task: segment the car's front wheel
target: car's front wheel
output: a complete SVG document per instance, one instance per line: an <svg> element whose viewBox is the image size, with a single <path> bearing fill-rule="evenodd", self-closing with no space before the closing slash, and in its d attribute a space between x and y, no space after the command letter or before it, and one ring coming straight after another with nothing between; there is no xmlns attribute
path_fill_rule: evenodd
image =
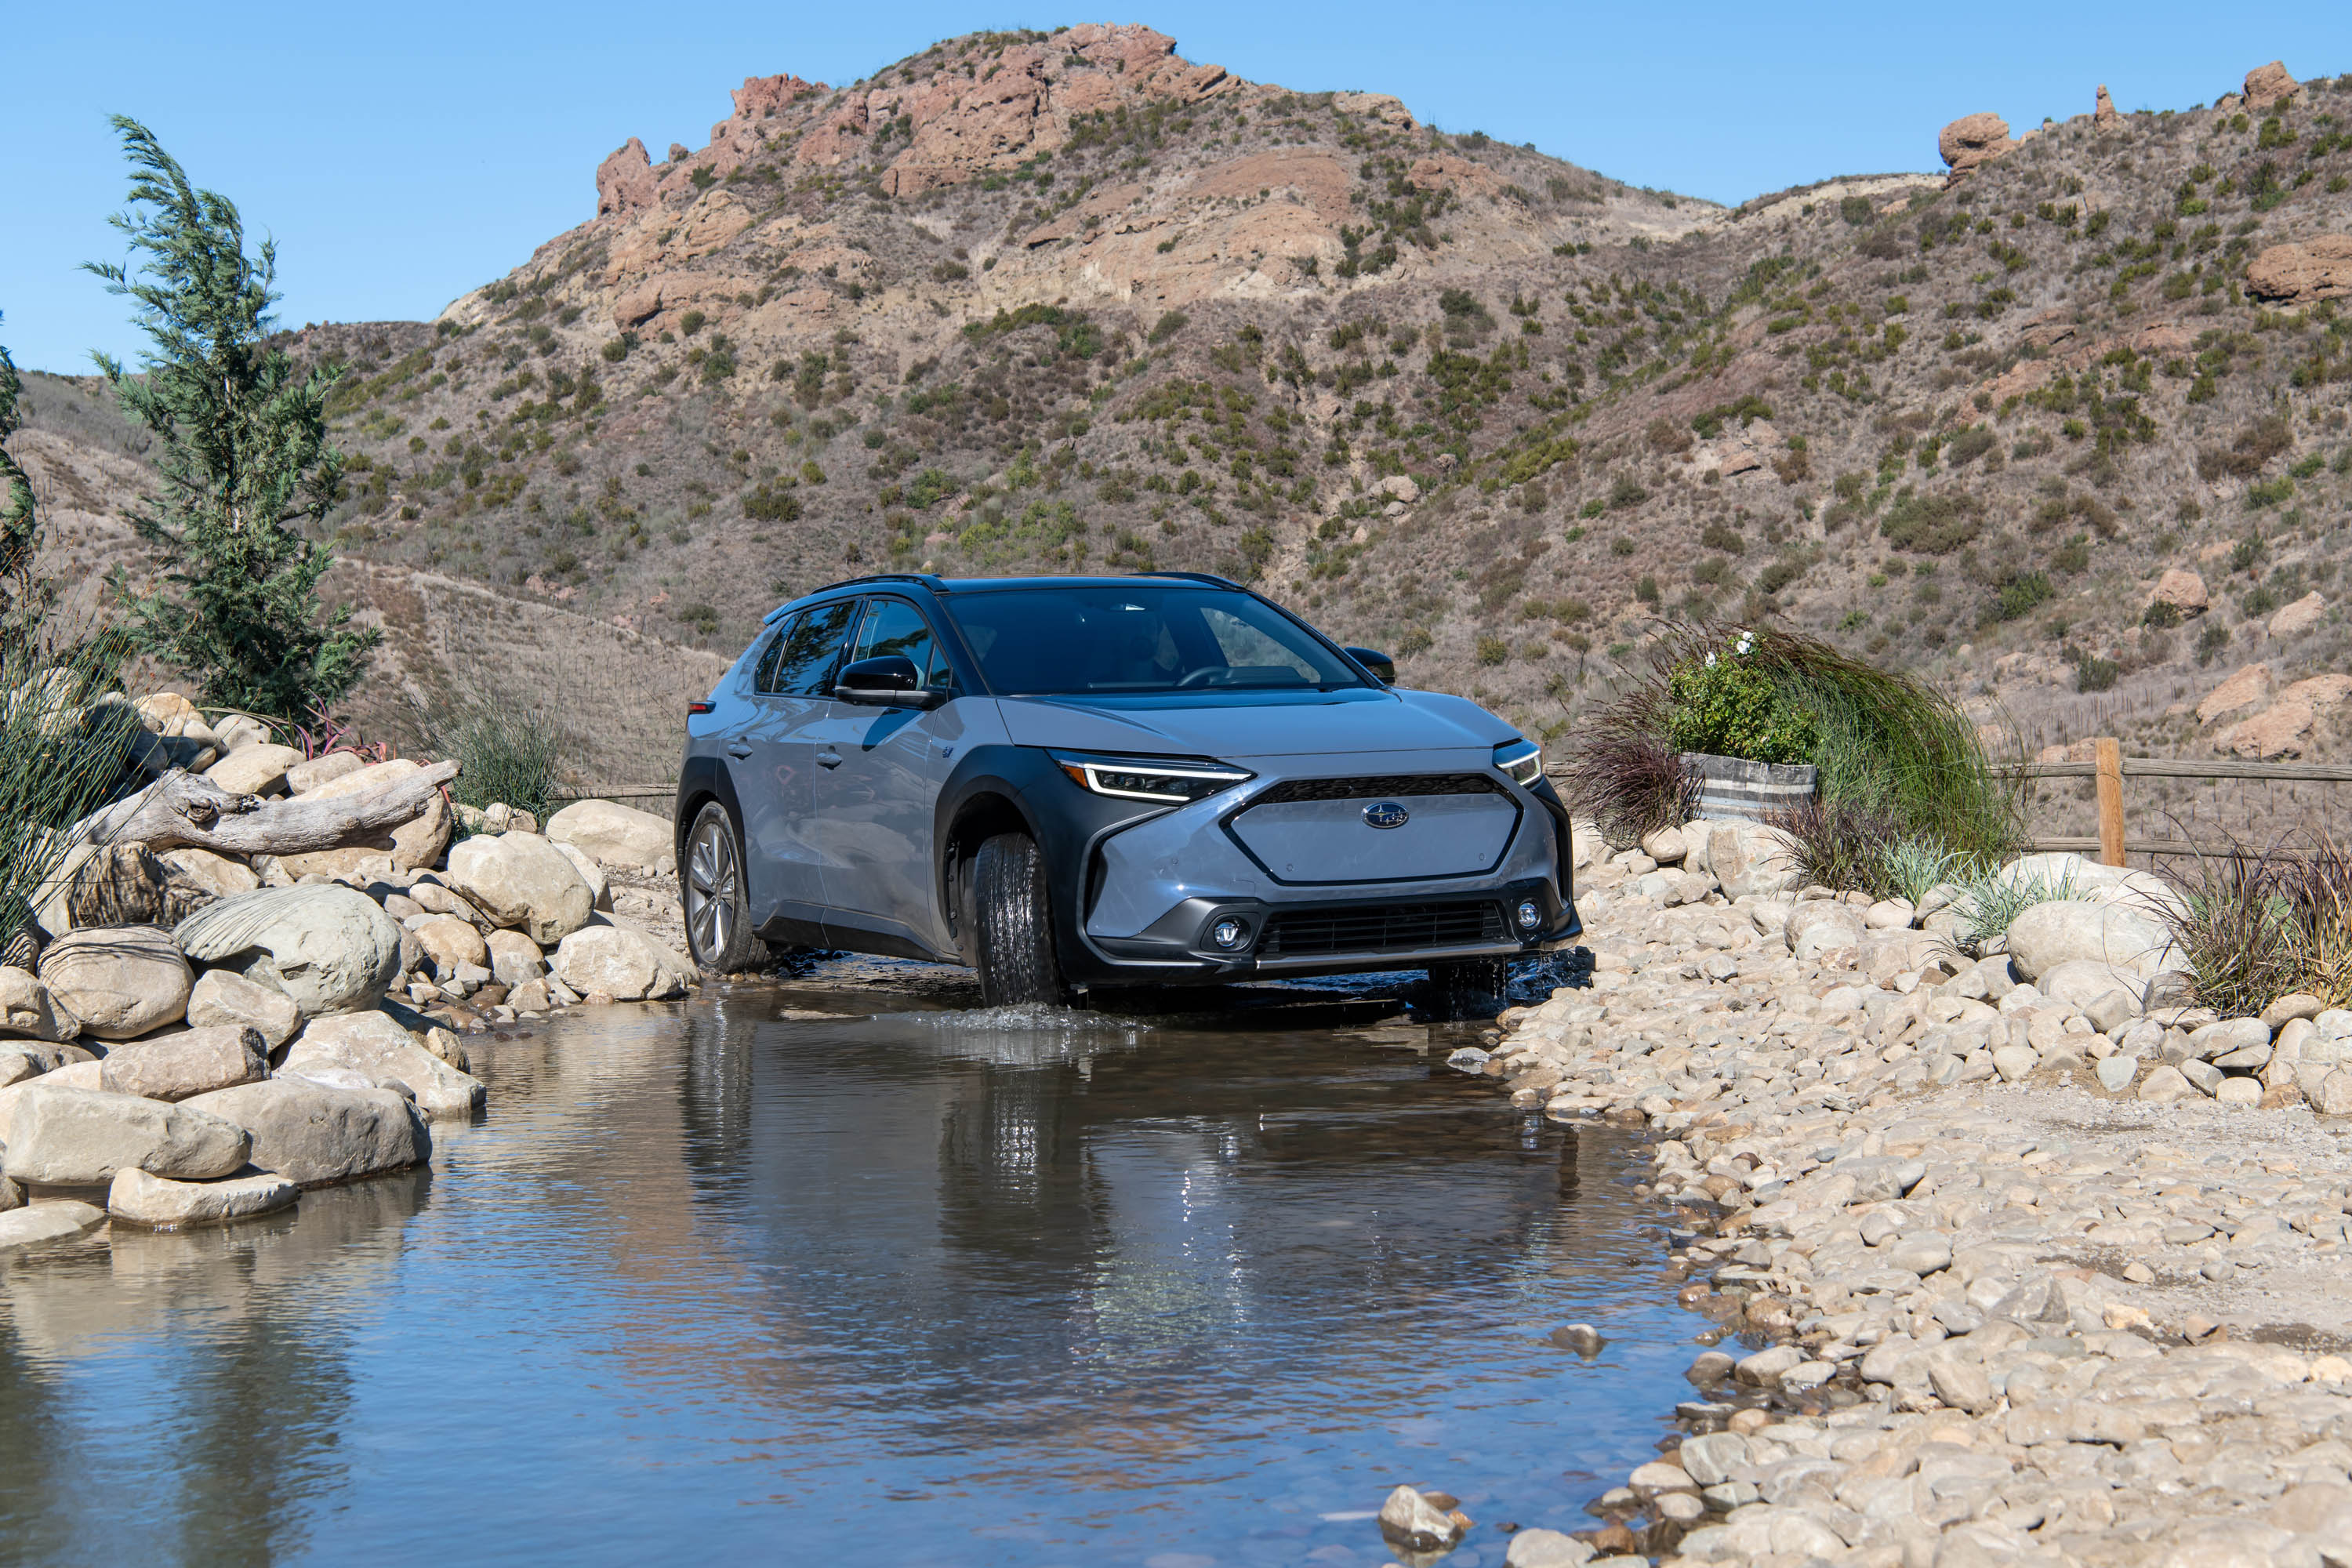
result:
<svg viewBox="0 0 2352 1568"><path fill-rule="evenodd" d="M690 830L681 885L686 930L692 956L704 970L723 974L751 968L767 949L751 931L742 863L735 826L725 806L714 800L704 805Z"/></svg>
<svg viewBox="0 0 2352 1568"><path fill-rule="evenodd" d="M991 1007L1028 1003L1063 1004L1068 997L1055 949L1045 863L1034 839L1020 832L992 836L981 845L974 858L972 882L976 956L983 1005Z"/></svg>

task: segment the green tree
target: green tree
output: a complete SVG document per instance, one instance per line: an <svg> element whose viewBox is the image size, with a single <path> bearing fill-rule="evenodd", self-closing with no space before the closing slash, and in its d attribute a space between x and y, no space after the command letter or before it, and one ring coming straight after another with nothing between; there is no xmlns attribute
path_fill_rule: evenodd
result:
<svg viewBox="0 0 2352 1568"><path fill-rule="evenodd" d="M341 367L325 363L299 376L286 353L266 344L275 271L274 243L247 257L239 213L226 196L196 189L145 127L121 115L113 119L132 168L129 210L110 220L129 238L131 261L85 265L138 304L135 319L152 343L138 378L103 353L95 356L128 415L158 437L160 493L125 510L138 534L162 547L169 563L165 591L137 595L118 573L115 582L136 647L190 675L214 704L302 720L341 699L361 678L381 634L350 626L350 605L321 611L317 587L333 555L310 539L332 503L341 475L341 457L327 441L325 404Z"/></svg>
<svg viewBox="0 0 2352 1568"><path fill-rule="evenodd" d="M22 424L17 406L22 391L21 380L5 348L0 346L0 657L26 648L34 639L55 598L54 584L35 574L38 529L35 500L27 476L5 447Z"/></svg>

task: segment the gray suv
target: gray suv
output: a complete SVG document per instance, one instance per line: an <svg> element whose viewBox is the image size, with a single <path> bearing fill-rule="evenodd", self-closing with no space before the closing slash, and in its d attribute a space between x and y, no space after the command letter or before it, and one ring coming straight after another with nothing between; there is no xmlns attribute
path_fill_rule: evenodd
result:
<svg viewBox="0 0 2352 1568"><path fill-rule="evenodd" d="M1393 666L1379 653L1339 647L1280 606L1226 580L1165 572L1134 576L945 580L928 574L881 574L835 584L779 607L707 700L692 703L675 816L686 922L695 958L713 972L745 969L774 947L844 949L974 966L987 1005L1064 1000L1090 989L1426 968L1446 990L1499 993L1507 959L1551 951L1576 936L1570 818L1541 770L1541 748L1470 700L1391 688Z"/></svg>

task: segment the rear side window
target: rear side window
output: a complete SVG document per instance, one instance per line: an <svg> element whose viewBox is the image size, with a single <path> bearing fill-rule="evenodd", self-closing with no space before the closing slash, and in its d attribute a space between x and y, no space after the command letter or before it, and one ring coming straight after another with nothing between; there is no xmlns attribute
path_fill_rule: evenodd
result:
<svg viewBox="0 0 2352 1568"><path fill-rule="evenodd" d="M857 602L853 600L822 605L799 615L785 627L761 665L759 689L767 694L816 696L827 693Z"/></svg>
<svg viewBox="0 0 2352 1568"><path fill-rule="evenodd" d="M775 675L784 645L792 627L798 621L795 616L772 636L756 664L752 689L759 693L772 693L775 689Z"/></svg>
<svg viewBox="0 0 2352 1568"><path fill-rule="evenodd" d="M910 659L926 687L943 687L952 684L943 655L924 616L911 603L904 600L878 597L868 601L850 662L898 654Z"/></svg>

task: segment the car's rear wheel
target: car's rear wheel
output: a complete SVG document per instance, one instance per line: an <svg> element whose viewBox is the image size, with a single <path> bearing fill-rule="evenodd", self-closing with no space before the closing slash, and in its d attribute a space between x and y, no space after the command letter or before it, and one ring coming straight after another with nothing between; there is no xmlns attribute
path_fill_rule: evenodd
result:
<svg viewBox="0 0 2352 1568"><path fill-rule="evenodd" d="M1467 959L1431 965L1429 975L1440 1009L1450 1017L1473 1016L1499 1010L1506 998L1509 966L1505 959Z"/></svg>
<svg viewBox="0 0 2352 1568"><path fill-rule="evenodd" d="M745 970L767 956L767 947L751 931L739 840L730 814L722 804L713 800L703 806L690 830L681 887L686 928L692 956L704 970L722 973Z"/></svg>
<svg viewBox="0 0 2352 1568"><path fill-rule="evenodd" d="M1034 841L1024 833L1004 833L985 839L974 858L972 882L976 959L984 1005L994 1006L1030 1003L1062 1004L1068 998L1055 947L1045 863Z"/></svg>

